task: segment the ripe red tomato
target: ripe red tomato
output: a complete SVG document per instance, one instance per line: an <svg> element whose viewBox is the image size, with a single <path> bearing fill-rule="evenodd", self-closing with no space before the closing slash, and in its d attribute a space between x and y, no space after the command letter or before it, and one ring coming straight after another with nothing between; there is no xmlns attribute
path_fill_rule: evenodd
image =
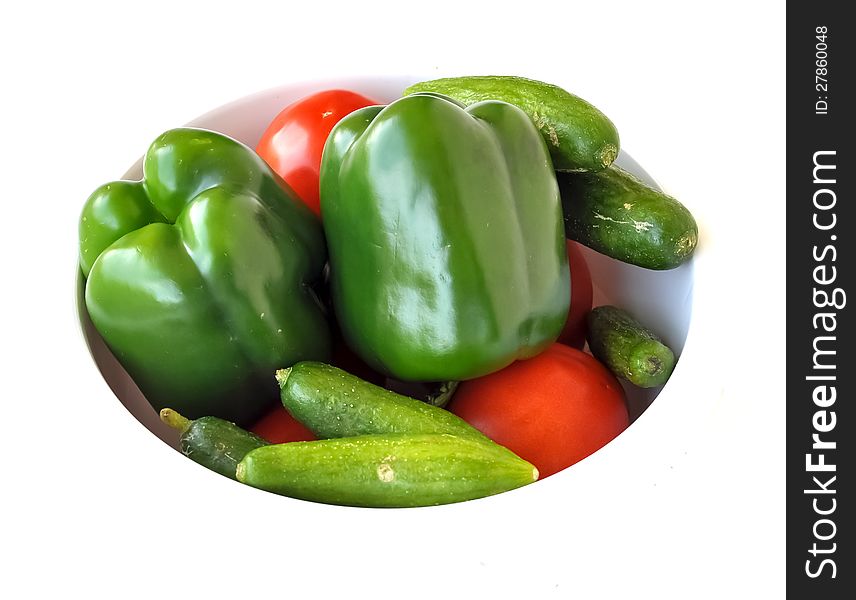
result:
<svg viewBox="0 0 856 600"><path fill-rule="evenodd" d="M337 122L355 110L378 103L363 96L346 90L327 90L308 96L284 108L273 120L263 134L255 150L294 190L305 204L320 216L319 183L319 172L323 148L329 133Z"/></svg>
<svg viewBox="0 0 856 600"><path fill-rule="evenodd" d="M584 347L586 339L586 318L592 307L593 295L591 274L579 244L570 240L566 240L571 276L571 290L572 294L570 308L566 323L557 341L570 346L580 349Z"/></svg>
<svg viewBox="0 0 856 600"><path fill-rule="evenodd" d="M553 344L545 352L531 359L516 362L504 369L480 378L462 382L447 408L496 442L508 448L537 467L541 478L551 475L581 460L599 449L613 439L630 424L624 392L618 381L608 369L589 354L561 344Z"/></svg>
<svg viewBox="0 0 856 600"><path fill-rule="evenodd" d="M291 416L282 405L278 405L274 409L259 420L250 430L267 441L274 444L298 441L311 441L316 439L312 432Z"/></svg>

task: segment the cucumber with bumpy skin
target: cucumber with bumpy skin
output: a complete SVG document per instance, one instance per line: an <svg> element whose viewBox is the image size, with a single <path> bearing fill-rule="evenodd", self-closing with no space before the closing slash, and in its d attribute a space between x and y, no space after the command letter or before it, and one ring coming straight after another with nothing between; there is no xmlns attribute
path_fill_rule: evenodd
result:
<svg viewBox="0 0 856 600"><path fill-rule="evenodd" d="M233 423L213 416L206 416L191 421L170 408L165 408L160 411L160 417L163 422L180 432L180 451L196 462L222 475L235 479L236 467L248 452L257 448L268 445L267 441L239 427Z"/></svg>
<svg viewBox="0 0 856 600"><path fill-rule="evenodd" d="M588 342L593 355L609 367L616 376L627 380L640 387L647 388L662 385L668 380L675 365L675 356L671 349L657 336L627 312L614 306L600 306L590 312L588 318Z"/></svg>
<svg viewBox="0 0 856 600"><path fill-rule="evenodd" d="M537 469L502 446L470 437L462 437L445 434L378 434L344 438L272 445L253 450L237 466L237 481L268 491L295 498L332 504L367 507L413 507L453 503L501 493L533 482L539 477Z"/></svg>
<svg viewBox="0 0 856 600"><path fill-rule="evenodd" d="M289 413L321 439L338 438L371 434L404 433L417 434L444 433L488 440L486 436L455 415L441 408L390 391L365 381L340 369L320 362L304 361L276 372L276 378L280 386L282 403Z"/></svg>
<svg viewBox="0 0 856 600"><path fill-rule="evenodd" d="M650 187L619 167L613 165L601 172L573 174L557 173L563 208L567 237L610 257L645 268L663 270L675 268L690 258L698 243L698 228L692 214L676 199Z"/></svg>
<svg viewBox="0 0 856 600"><path fill-rule="evenodd" d="M618 133L612 122L598 109L586 101L557 86L526 78L511 76L466 76L439 79L418 83L407 88L404 95L420 92L438 93L452 98L466 105L488 100L500 100L514 105L526 112L543 137L550 152L554 168L561 171L598 171L611 164L618 154L620 146Z"/></svg>

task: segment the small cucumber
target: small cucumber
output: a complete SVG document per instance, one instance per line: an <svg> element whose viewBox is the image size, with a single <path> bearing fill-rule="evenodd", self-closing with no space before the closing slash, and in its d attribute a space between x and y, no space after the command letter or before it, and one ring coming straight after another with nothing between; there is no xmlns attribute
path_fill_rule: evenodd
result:
<svg viewBox="0 0 856 600"><path fill-rule="evenodd" d="M615 375L643 388L655 387L664 384L670 376L675 364L675 354L657 336L624 310L613 306L600 306L590 312L588 318L588 342L593 355L609 367Z"/></svg>
<svg viewBox="0 0 856 600"><path fill-rule="evenodd" d="M249 452L237 466L237 481L268 491L295 498L332 504L366 507L414 507L453 503L501 493L533 482L539 476L536 468L501 446L476 439L445 434L383 434L265 446Z"/></svg>
<svg viewBox="0 0 856 600"><path fill-rule="evenodd" d="M432 80L415 84L405 90L404 95L420 92L431 92L448 96L466 105L487 100L501 100L517 106L527 113L542 135L550 152L555 169L563 171L598 171L610 165L618 154L620 146L618 133L612 122L600 111L589 103L557 86L521 77L507 76L467 76Z"/></svg>
<svg viewBox="0 0 856 600"><path fill-rule="evenodd" d="M280 386L282 403L289 413L321 439L338 438L368 434L409 433L413 434L444 433L487 440L486 436L455 415L441 408L390 391L365 381L338 368L319 362L306 361L276 372L276 377Z"/></svg>
<svg viewBox="0 0 856 600"><path fill-rule="evenodd" d="M698 242L698 228L692 214L677 200L644 184L631 174L613 165L599 173L557 174L562 200L567 237L615 259L649 269L663 270L675 268L690 258Z"/></svg>
<svg viewBox="0 0 856 600"><path fill-rule="evenodd" d="M216 417L206 416L192 421L184 417L172 409L165 408L160 411L160 417L163 422L180 432L180 451L196 462L222 475L235 479L236 467L248 452L257 448L268 445L267 441L242 429L233 423Z"/></svg>

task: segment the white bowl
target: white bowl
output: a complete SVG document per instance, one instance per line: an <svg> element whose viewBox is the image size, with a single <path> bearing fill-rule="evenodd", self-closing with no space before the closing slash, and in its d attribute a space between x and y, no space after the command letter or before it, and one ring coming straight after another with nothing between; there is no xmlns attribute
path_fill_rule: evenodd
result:
<svg viewBox="0 0 856 600"><path fill-rule="evenodd" d="M633 424L628 430L641 434L644 427L650 435L633 435L633 444L644 444L646 440L664 441L663 430L673 429L671 421L685 419L687 404L674 403L680 410L660 414L657 420L638 419L657 397L657 405L672 392L685 387L681 382L686 358L681 356L692 320L693 288L695 274L694 259L676 269L665 271L648 270L623 263L584 248L594 285L594 305L615 304L635 314L661 336L681 359L665 388L642 389L625 384ZM219 131L254 147L269 123L282 108L305 95L321 90L335 88L350 89L382 102L389 102L400 96L402 89L421 79L410 77L373 77L310 82L284 85L237 100L194 119L188 125ZM117 397L137 420L166 443L177 446L177 434L160 422L157 414L110 351L90 321L83 299L84 283L82 273L78 279L77 302L83 333L95 363ZM658 185L623 149L616 162L652 185ZM121 177L138 180L142 175L142 158ZM639 455L637 449L620 444L631 468L631 457ZM576 465L549 479L563 477L575 469ZM606 447L614 446L628 436L626 432ZM620 469L622 460L614 457L611 464ZM602 450L582 462L592 462Z"/></svg>

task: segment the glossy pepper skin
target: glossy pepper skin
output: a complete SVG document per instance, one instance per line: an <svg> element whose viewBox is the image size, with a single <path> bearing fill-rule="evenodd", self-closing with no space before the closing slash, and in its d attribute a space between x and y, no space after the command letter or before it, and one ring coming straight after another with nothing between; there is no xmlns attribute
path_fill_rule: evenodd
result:
<svg viewBox="0 0 856 600"><path fill-rule="evenodd" d="M99 187L86 202L80 220L80 264L86 279L85 302L93 324L156 410L169 405L192 419L210 415L248 425L278 401L278 389L272 375L277 368L310 358L325 360L330 356L329 325L309 285L320 278L327 258L321 223L252 150L227 136L205 130L185 128L167 131L155 140L145 156L142 181L116 181Z"/></svg>
<svg viewBox="0 0 856 600"><path fill-rule="evenodd" d="M437 94L413 94L384 107L368 107L349 114L333 130L324 148L320 179L321 203L328 243L333 304L344 335L350 346L372 367L396 379L416 381L463 380L493 372L518 359L534 356L556 339L568 315L570 285L560 200L554 171L545 143L525 113L510 104L491 100L467 107Z"/></svg>

